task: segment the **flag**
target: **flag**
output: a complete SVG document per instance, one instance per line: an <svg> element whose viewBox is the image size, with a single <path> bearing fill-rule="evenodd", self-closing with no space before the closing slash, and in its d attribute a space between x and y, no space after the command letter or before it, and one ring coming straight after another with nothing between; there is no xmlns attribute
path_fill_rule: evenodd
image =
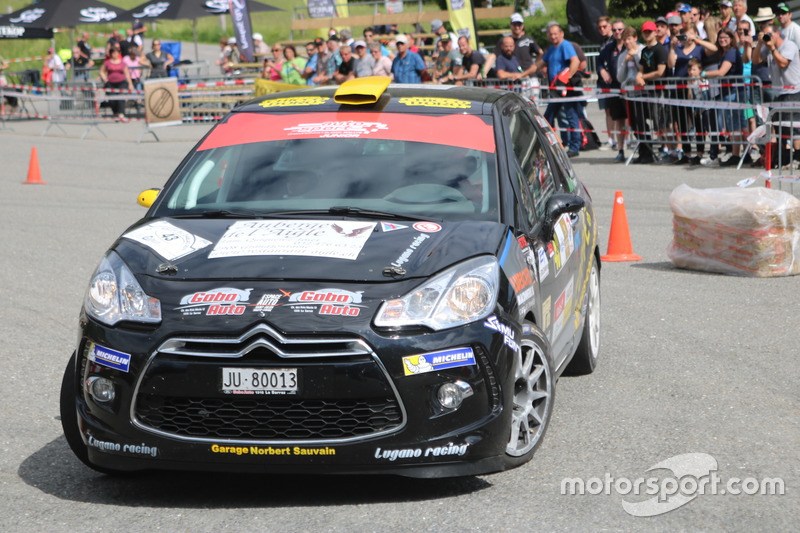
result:
<svg viewBox="0 0 800 533"><path fill-rule="evenodd" d="M244 62L254 62L252 31L251 22L246 0L229 0L229 10L233 22L237 44Z"/></svg>
<svg viewBox="0 0 800 533"><path fill-rule="evenodd" d="M450 16L450 21L453 28L458 37L466 36L469 39L472 50L478 50L477 33L477 28L473 9L472 0L447 0L448 11ZM458 43L453 43L455 48Z"/></svg>

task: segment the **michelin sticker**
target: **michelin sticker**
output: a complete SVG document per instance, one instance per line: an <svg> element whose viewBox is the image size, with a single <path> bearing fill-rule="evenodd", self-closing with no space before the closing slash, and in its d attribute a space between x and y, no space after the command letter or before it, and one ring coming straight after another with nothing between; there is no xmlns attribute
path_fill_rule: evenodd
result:
<svg viewBox="0 0 800 533"><path fill-rule="evenodd" d="M404 371L406 376L431 372L445 369L473 365L477 363L471 348L457 348L428 353L412 356L403 357Z"/></svg>
<svg viewBox="0 0 800 533"><path fill-rule="evenodd" d="M123 235L123 237L140 243L150 248L166 260L174 260L204 248L213 243L207 240L181 229L166 221L157 221L136 229Z"/></svg>
<svg viewBox="0 0 800 533"><path fill-rule="evenodd" d="M131 355L98 345L94 343L90 343L88 353L88 359L93 362L106 367L122 371L127 373L129 370Z"/></svg>
<svg viewBox="0 0 800 533"><path fill-rule="evenodd" d="M358 221L338 221L334 222L313 220L303 221L265 220L263 221L239 221L230 226L209 255L209 259L242 256L305 256L355 260L377 224Z"/></svg>

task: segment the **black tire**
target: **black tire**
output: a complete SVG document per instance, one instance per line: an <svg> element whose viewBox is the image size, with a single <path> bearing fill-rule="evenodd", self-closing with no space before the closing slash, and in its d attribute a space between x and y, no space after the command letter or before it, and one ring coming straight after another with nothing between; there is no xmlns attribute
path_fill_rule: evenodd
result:
<svg viewBox="0 0 800 533"><path fill-rule="evenodd" d="M76 354L74 351L65 369L60 392L60 412L62 427L66 440L71 450L82 463L96 471L110 475L125 474L122 472L97 466L89 461L87 447L83 441L80 432L76 407L76 390L77 380L75 372L76 360Z"/></svg>
<svg viewBox="0 0 800 533"><path fill-rule="evenodd" d="M600 275L596 259L594 257L587 285L585 319L580 342L572 359L565 370L565 374L576 376L590 374L596 369L600 348Z"/></svg>
<svg viewBox="0 0 800 533"><path fill-rule="evenodd" d="M536 326L527 322L523 324L523 333L514 363L514 384L512 412L508 441L505 454L505 468L513 468L529 461L541 443L550 421L552 412L555 392L555 378L550 357L550 347L543 332Z"/></svg>

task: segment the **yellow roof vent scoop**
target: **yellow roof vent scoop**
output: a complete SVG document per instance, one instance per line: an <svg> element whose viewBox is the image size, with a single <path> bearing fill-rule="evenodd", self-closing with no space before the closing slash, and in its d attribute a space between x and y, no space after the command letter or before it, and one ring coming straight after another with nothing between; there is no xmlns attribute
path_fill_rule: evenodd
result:
<svg viewBox="0 0 800 533"><path fill-rule="evenodd" d="M389 85L391 81L390 77L380 76L370 76L372 77L356 78L345 82L339 86L334 95L334 101L339 104L360 105L376 103Z"/></svg>

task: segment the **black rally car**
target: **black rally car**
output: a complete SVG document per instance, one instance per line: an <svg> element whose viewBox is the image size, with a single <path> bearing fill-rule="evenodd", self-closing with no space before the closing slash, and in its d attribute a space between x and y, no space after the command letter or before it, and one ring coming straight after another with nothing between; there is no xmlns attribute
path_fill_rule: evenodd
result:
<svg viewBox="0 0 800 533"><path fill-rule="evenodd" d="M92 276L80 318L80 339L64 375L61 396L62 425L71 450L88 466L104 472L159 469L318 473L392 473L417 477L470 475L504 470L528 461L545 433L552 412L556 379L562 372L589 373L595 368L599 347L600 297L597 231L589 195L575 175L555 135L530 102L511 92L458 87L389 85L388 78L364 78L335 87L280 93L251 101L232 112L200 141L161 190L145 191L139 199L150 210L114 243Z"/></svg>

